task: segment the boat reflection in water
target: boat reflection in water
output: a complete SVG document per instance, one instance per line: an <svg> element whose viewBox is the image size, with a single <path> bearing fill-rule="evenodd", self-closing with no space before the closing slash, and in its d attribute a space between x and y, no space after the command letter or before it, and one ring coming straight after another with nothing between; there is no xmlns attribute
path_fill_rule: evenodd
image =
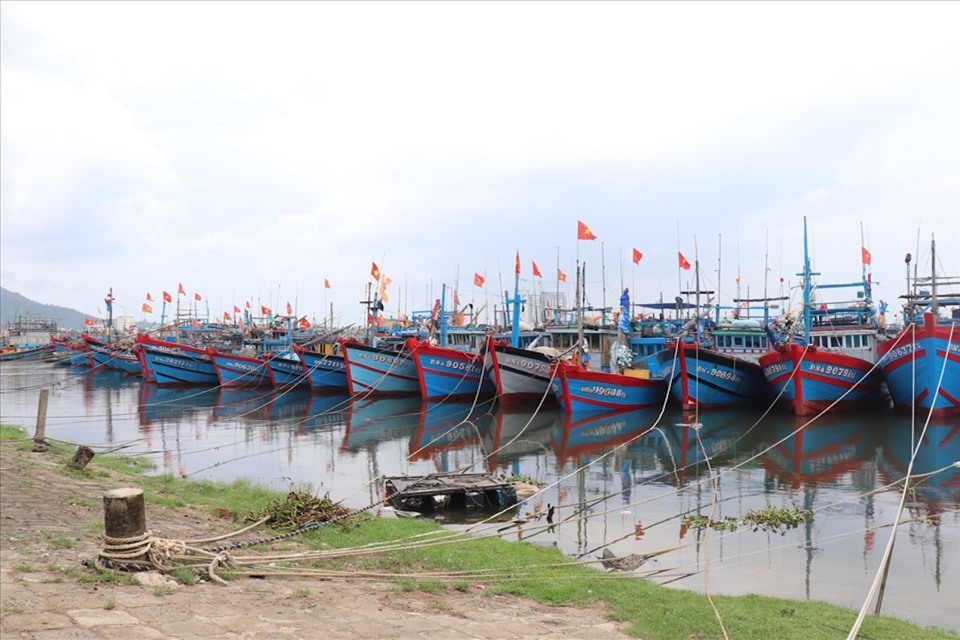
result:
<svg viewBox="0 0 960 640"><path fill-rule="evenodd" d="M549 451L555 420L560 410L553 406L532 414L528 411L518 412L500 404L496 410L491 421L487 421L481 433L482 439L482 448L487 458L487 470L492 473L496 473L498 468L508 475L520 475L519 465L522 458L539 456Z"/></svg>
<svg viewBox="0 0 960 640"><path fill-rule="evenodd" d="M667 414L663 421L659 452L663 471L662 480L682 486L688 482L719 468L733 465L750 456L763 436L763 431L757 419L759 414L743 409L721 409L699 414L688 412Z"/></svg>
<svg viewBox="0 0 960 640"><path fill-rule="evenodd" d="M444 472L461 469L468 464L472 467L477 459L471 458L467 463L452 464L448 454L469 448L478 450L481 439L481 432L493 418L490 409L492 402L475 403L446 401L439 403L423 403L417 431L410 443L410 461L433 459L438 471ZM485 465L481 465L476 471L482 471Z"/></svg>
<svg viewBox="0 0 960 640"><path fill-rule="evenodd" d="M140 386L138 396L138 415L140 427L149 429L150 426L158 424L174 424L191 416L210 411L216 402L218 391L214 388L163 387L153 383L143 382Z"/></svg>
<svg viewBox="0 0 960 640"><path fill-rule="evenodd" d="M642 409L631 411L615 411L583 417L577 414L557 413L551 439L551 446L559 466L570 462L585 464L590 457L601 455L617 447L634 441L650 431L655 424L660 413L660 409Z"/></svg>
<svg viewBox="0 0 960 640"><path fill-rule="evenodd" d="M345 394L311 394L309 398L304 416L297 426L297 434L327 430L336 428L346 424L349 407L351 403L350 397Z"/></svg>
<svg viewBox="0 0 960 640"><path fill-rule="evenodd" d="M909 429L888 429L883 440L879 468L880 479L886 484L898 481L906 475L910 461L911 451L915 446L917 451L911 474L915 479L911 484L914 499L908 506L911 510L921 511L924 517L938 522L942 513L955 512L960 506L960 468L951 465L960 460L960 417L954 416L947 418L933 418L918 445L917 441L924 426L917 424L915 434ZM915 478L926 474L934 474L927 477Z"/></svg>
<svg viewBox="0 0 960 640"><path fill-rule="evenodd" d="M853 478L855 485L866 492L873 488L872 467L873 451L878 443L878 429L872 427L872 417L861 412L826 413L815 419L784 414L772 416L773 424L767 434L772 448L760 461L767 474L766 484L773 482L796 489L805 485L831 485L849 484L849 474L858 474L864 477Z"/></svg>
<svg viewBox="0 0 960 640"><path fill-rule="evenodd" d="M400 397L372 397L362 400L350 400L347 409L345 434L340 449L345 452L354 452L367 449L374 450L379 443L401 439L413 433L418 427L420 420L421 398L408 396Z"/></svg>
<svg viewBox="0 0 960 640"><path fill-rule="evenodd" d="M214 421L225 421L235 419L246 421L268 421L270 417L270 406L274 398L274 391L256 388L247 389L220 387L213 410Z"/></svg>
<svg viewBox="0 0 960 640"><path fill-rule="evenodd" d="M312 395L309 389L289 388L275 392L269 407L269 421L276 423L298 425L304 420L311 401Z"/></svg>

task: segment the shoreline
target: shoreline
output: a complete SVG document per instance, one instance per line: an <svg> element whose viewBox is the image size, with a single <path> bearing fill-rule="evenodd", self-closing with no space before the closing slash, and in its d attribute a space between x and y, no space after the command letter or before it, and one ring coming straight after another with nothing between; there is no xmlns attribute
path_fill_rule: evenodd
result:
<svg viewBox="0 0 960 640"><path fill-rule="evenodd" d="M238 577L225 587L210 583L189 586L164 584L151 586L97 582L81 562L96 556L102 525L101 496L106 489L164 481L122 474L103 466L109 457L95 457L86 472L68 472L62 461L73 452L36 454L29 451L29 440L20 444L2 443L2 582L2 632L23 634L55 629L85 629L102 635L85 637L128 637L133 624L143 638L191 637L183 628L156 618L161 609L192 620L206 630L192 637L238 637L236 628L252 629L271 624L264 621L263 607L273 608L277 620L299 620L293 638L327 637L362 638L415 636L429 638L472 637L501 638L624 638L628 628L639 622L596 601L587 608L543 604L478 583L465 589L405 587L390 579L360 582L287 577L262 580ZM208 506L167 507L151 501L147 503L147 526L168 536L196 537L237 527L212 515ZM811 607L839 608L824 604L784 600L756 602L759 596L719 597L725 603L740 602L761 619L772 602L781 603L775 610L781 624L793 625ZM865 631L863 637L957 638L945 630L924 628L887 618L873 619L915 633L892 636ZM690 592L654 587L666 593L664 603L687 608L703 598ZM696 629L683 629L684 635L642 634L650 640L662 637L688 637ZM275 629L250 637L277 637ZM210 615L214 607L232 613L222 616ZM336 622L346 620L351 628L339 629ZM612 576L598 571L596 577L602 580ZM840 629L835 628L826 637L836 637ZM740 632L738 637L762 637ZM189 481L169 480L173 486ZM478 630L462 635L469 626ZM719 637L704 632L701 637Z"/></svg>

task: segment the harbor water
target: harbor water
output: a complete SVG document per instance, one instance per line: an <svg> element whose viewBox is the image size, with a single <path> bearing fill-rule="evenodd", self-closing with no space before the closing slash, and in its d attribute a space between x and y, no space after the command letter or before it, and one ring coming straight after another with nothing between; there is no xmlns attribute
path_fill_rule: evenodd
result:
<svg viewBox="0 0 960 640"><path fill-rule="evenodd" d="M671 587L733 595L750 593L822 601L859 609L867 598L897 518L913 449L912 475L927 474L907 491L883 596L881 613L960 632L960 467L960 418L912 423L911 416L878 410L800 419L775 409L683 413L669 408L570 419L554 407L508 412L491 403L452 402L424 403L418 398L360 399L298 391L161 388L115 371L93 371L37 362L9 362L0 366L0 421L34 430L40 389L50 389L46 426L49 438L152 459L156 473L224 481L243 478L280 490L295 488L341 500L349 507L380 509L381 477L449 471L524 476L542 485L543 492L487 523L483 514L437 514L447 526L557 547L573 557L596 558L607 548L617 556L649 556L634 574ZM758 529L743 523L745 516L768 507L789 511L808 510L813 515L795 528ZM552 527L546 521L547 505L556 507ZM705 518L728 526L697 527Z"/></svg>

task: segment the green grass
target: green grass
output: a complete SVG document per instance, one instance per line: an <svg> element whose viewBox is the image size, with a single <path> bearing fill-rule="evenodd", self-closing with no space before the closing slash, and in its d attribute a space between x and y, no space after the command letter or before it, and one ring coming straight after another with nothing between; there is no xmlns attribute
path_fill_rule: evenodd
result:
<svg viewBox="0 0 960 640"><path fill-rule="evenodd" d="M686 640L698 636L704 640L723 638L723 633L706 597L695 592L662 587L641 579L617 577L595 568L575 564L558 549L488 538L477 538L456 544L335 559L314 565L343 570L375 570L400 573L500 570L499 578L458 576L444 580L431 576L396 579L396 589L401 592L420 590L435 594L446 590L467 591L475 582L484 585L486 595L511 593L544 603L606 607L613 619L629 622L629 632L650 640ZM749 594L745 596L717 596L713 597L729 637L744 640L830 640L845 636L857 617L855 611L826 603L788 600ZM107 472L143 489L148 502L176 508L189 507L227 509L241 517L264 508L281 494L241 480L230 483L184 480L168 476L143 475L149 467L140 460L117 456L96 456L84 471L70 471L65 465L73 454L73 449L53 446L50 453L64 462L63 473L85 476ZM308 532L297 539L316 548L354 548L376 542L406 539L444 530L431 522L413 519L379 519L362 516L352 527L328 527ZM925 628L892 618L869 616L862 627L860 638L895 638L902 640L958 639L958 635L936 628ZM106 571L93 576L80 576L81 581L127 583L134 579L130 575ZM0 426L0 439L26 438L23 430ZM218 575L227 580L237 579L229 571Z"/></svg>
<svg viewBox="0 0 960 640"><path fill-rule="evenodd" d="M510 593L548 604L605 605L615 620L630 622L629 632L650 640L689 640L695 633L705 640L724 637L706 596L690 591L662 587L641 579L614 577L595 568L574 564L559 550L522 543L487 538L451 545L405 551L393 551L353 561L355 566L371 569L406 571L477 571L495 568L504 570L502 582L476 577L473 581L484 585L486 594ZM742 596L713 596L729 637L739 639L829 640L846 635L856 619L855 611L826 603L787 600L754 595ZM376 541L407 538L439 529L430 522L411 519L390 520L368 518L359 526L344 530L333 528L307 534L302 538L318 548L323 542L333 548L352 548ZM901 640L926 640L958 637L942 630L922 627L892 618L869 616L862 627L861 638L897 638ZM421 581L405 578L397 582L399 591L419 590L434 593L444 589L466 590L462 576L443 583L427 576Z"/></svg>

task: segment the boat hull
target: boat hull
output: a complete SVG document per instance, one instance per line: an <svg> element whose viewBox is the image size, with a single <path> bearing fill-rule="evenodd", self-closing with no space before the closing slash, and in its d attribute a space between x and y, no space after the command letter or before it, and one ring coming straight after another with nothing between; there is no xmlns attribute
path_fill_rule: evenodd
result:
<svg viewBox="0 0 960 640"><path fill-rule="evenodd" d="M775 351L760 357L760 364L773 394L778 397L781 404L798 416L813 415L828 409L838 411L847 410L878 402L880 397L880 381L879 369L866 360L845 354L834 353L790 343L783 345Z"/></svg>
<svg viewBox="0 0 960 640"><path fill-rule="evenodd" d="M556 361L553 366L555 371L552 386L555 397L565 412L573 414L603 412L617 410L631 410L662 406L666 395L666 383L661 379L651 379L585 369L575 364Z"/></svg>
<svg viewBox="0 0 960 640"><path fill-rule="evenodd" d="M272 387L273 385L270 375L270 367L266 361L258 358L219 352L212 349L208 351L214 366L220 385L224 387L242 388L265 387Z"/></svg>
<svg viewBox="0 0 960 640"><path fill-rule="evenodd" d="M298 350L302 365L306 371L308 383L312 390L319 392L341 393L348 389L346 365L343 356L339 354L322 354L304 350Z"/></svg>
<svg viewBox="0 0 960 640"><path fill-rule="evenodd" d="M935 314L927 312L922 325L911 324L903 328L895 337L879 346L880 364L895 407L901 409L913 407L936 417L960 414L960 325L954 324L951 332L951 325L937 324Z"/></svg>
<svg viewBox="0 0 960 640"><path fill-rule="evenodd" d="M488 342L484 354L484 363L488 378L493 384L495 392L501 404L507 406L530 403L537 403L551 399L552 361L549 356L535 351L514 347L497 342L491 338Z"/></svg>
<svg viewBox="0 0 960 640"><path fill-rule="evenodd" d="M415 363L407 353L373 347L354 342L346 341L342 345L347 373L348 389L351 394L396 395L420 395L420 386Z"/></svg>
<svg viewBox="0 0 960 640"><path fill-rule="evenodd" d="M308 387L308 376L299 357L295 359L291 359L281 356L274 356L269 359L268 363L269 369L269 373L273 386L285 388L304 387Z"/></svg>
<svg viewBox="0 0 960 640"><path fill-rule="evenodd" d="M730 355L681 342L676 349L666 349L658 354L657 360L664 377L671 380L670 395L685 410L748 406L762 402L768 398L768 386L761 365Z"/></svg>
<svg viewBox="0 0 960 640"><path fill-rule="evenodd" d="M412 339L407 345L416 366L421 396L425 399L431 400L451 398L463 399L486 398L494 395L496 390L493 383L485 376L483 359L481 355L465 351L432 345Z"/></svg>
<svg viewBox="0 0 960 640"><path fill-rule="evenodd" d="M163 386L184 386L205 385L214 386L220 384L210 355L204 350L176 343L170 343L161 341L147 342L141 339L140 344L143 355L155 378L157 384Z"/></svg>

